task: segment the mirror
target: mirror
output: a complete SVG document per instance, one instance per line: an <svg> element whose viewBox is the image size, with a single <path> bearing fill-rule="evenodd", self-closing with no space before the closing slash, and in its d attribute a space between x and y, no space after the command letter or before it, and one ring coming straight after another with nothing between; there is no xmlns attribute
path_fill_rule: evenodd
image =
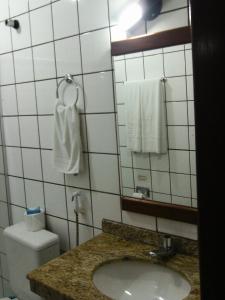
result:
<svg viewBox="0 0 225 300"><path fill-rule="evenodd" d="M182 38L181 31L175 29L177 38L176 42L172 37L170 44L171 30L165 31L161 30L164 16L162 14L150 22L154 25L150 33L154 32L153 28L158 29L152 38L147 35L139 39L133 39L132 43L139 43L140 47L139 51L135 51L131 49L126 41L116 42L118 47L120 43L121 54L117 50L117 55L113 56L117 117L118 138L119 142L120 165L121 183L122 195L126 197L136 197L135 192L147 192L145 199L167 204L178 205L197 209L196 176L195 130L194 109L193 82L192 59L192 49L190 41L186 42ZM159 153L140 150L136 151L129 146L129 136L128 131L130 114L129 114L130 106L128 96L133 81L151 84L155 79L159 80L163 78L165 81L160 82L163 93L163 108L165 112L166 151ZM129 1L115 1L114 6L115 10L112 10L111 19L112 23L116 24L120 9ZM162 10L165 10L168 5L176 1L164 1ZM146 50L147 39L152 41L149 45L149 50ZM188 24L187 6L185 9L180 9L180 12L185 10ZM145 107L144 112L147 113L149 108ZM153 117L157 119L157 115L153 113ZM164 41L159 40L163 35ZM146 46L143 49L141 44Z"/></svg>
<svg viewBox="0 0 225 300"><path fill-rule="evenodd" d="M111 35L112 41L116 41L138 36L149 34L153 34L159 32L176 28L188 26L190 22L189 21L189 1L187 0L129 0L109 0L110 14ZM132 8L132 5L139 5L143 11L142 16L133 26L128 28L128 30L124 30L121 25L120 22L121 15L130 7ZM138 18L138 6L132 12L131 8L131 15L133 15L133 20L136 16L136 21ZM148 14L146 15L146 11Z"/></svg>

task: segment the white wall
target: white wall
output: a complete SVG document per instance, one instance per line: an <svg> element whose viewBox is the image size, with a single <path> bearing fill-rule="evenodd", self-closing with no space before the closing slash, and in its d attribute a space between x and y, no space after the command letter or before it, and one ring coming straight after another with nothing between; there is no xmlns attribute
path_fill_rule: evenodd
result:
<svg viewBox="0 0 225 300"><path fill-rule="evenodd" d="M120 0L71 1L67 0L54 1L46 0L0 0L0 89L2 112L2 124L4 128L5 144L0 146L0 154L5 151L7 167L7 177L9 185L9 196L13 223L22 220L24 209L30 206L40 205L46 209L48 228L60 235L62 249L67 250L75 244L75 221L71 199L71 193L75 190L82 190L88 207L88 214L80 220L81 240L85 241L101 231L101 221L103 217L118 221L122 221L157 230L157 229L196 238L196 227L165 220L158 220L158 226L155 218L120 212L119 158L117 150L116 123L116 105L113 92L113 69L110 51L111 27L109 15L112 15L113 8ZM56 172L51 163L53 109L55 100L56 82L66 73L72 73L84 89L84 93L80 96L79 107L81 111L85 158L85 171L78 176L64 176ZM188 10L186 1L169 0L164 2L163 11L159 18L147 26L149 32L188 25ZM22 27L20 33L5 26L3 21L10 16L18 18ZM0 225L0 242L1 266L4 266L5 252L2 248L1 233L6 224ZM71 86L65 90L64 100L69 102L75 91ZM6 271L1 268L0 274L6 289L8 276ZM0 169L0 186L4 183L4 169ZM1 200L1 212L7 198ZM0 281L0 296L2 290Z"/></svg>

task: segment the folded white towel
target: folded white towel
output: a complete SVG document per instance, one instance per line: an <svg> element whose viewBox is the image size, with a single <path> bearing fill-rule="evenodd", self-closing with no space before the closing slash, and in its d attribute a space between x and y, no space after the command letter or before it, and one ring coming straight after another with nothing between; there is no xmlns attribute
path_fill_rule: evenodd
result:
<svg viewBox="0 0 225 300"><path fill-rule="evenodd" d="M155 79L139 81L125 82L125 89L126 107L127 115L127 148L134 152L157 153L163 153L167 152L167 142L166 125L165 108L163 87L160 78L155 78Z"/></svg>
<svg viewBox="0 0 225 300"><path fill-rule="evenodd" d="M58 98L55 107L54 137L53 155L54 161L55 166L58 171L67 174L78 174L82 168L82 148L80 126L80 118L79 113L74 103L66 107Z"/></svg>

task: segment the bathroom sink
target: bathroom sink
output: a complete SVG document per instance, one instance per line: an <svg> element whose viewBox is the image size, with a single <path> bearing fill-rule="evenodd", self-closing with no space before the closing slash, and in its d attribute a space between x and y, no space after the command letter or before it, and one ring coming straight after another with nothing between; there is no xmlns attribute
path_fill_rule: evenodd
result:
<svg viewBox="0 0 225 300"><path fill-rule="evenodd" d="M94 273L93 278L93 282L98 290L105 295L113 299L120 300L136 299L137 300L181 300L188 296L191 290L191 287L187 280L180 274L166 267L146 262L135 260L125 260L119 261L111 262L100 266Z"/></svg>

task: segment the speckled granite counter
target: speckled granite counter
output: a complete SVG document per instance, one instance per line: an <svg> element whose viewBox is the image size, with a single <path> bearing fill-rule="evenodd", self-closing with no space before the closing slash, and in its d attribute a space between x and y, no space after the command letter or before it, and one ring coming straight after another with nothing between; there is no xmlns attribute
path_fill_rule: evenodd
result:
<svg viewBox="0 0 225 300"><path fill-rule="evenodd" d="M128 258L144 260L155 263L146 253L155 246L133 241L129 241L110 233L104 233L91 240L53 260L28 274L32 291L43 297L47 300L107 300L111 299L100 293L95 287L92 281L93 272L102 264L109 261ZM179 272L184 275L191 285L192 289L190 295L184 300L200 300L198 264L198 258L195 256L190 256L182 254L178 254L163 264L174 270Z"/></svg>

